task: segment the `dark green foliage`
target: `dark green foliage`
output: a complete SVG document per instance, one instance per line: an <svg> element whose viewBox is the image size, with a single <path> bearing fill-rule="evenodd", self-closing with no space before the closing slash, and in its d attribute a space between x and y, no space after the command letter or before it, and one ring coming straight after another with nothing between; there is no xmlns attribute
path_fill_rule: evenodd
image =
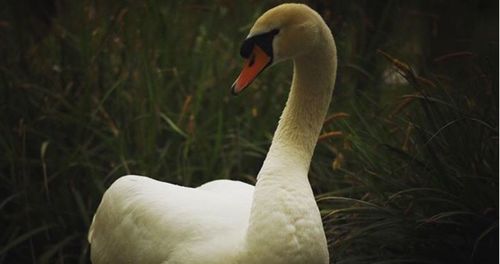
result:
<svg viewBox="0 0 500 264"><path fill-rule="evenodd" d="M393 263L493 263L497 260L498 235L498 99L480 98L499 89L493 86L492 79L485 79L483 85L475 87L475 92L467 95L470 85L454 81L425 87L417 80L418 76L408 76L408 80L418 93L407 98L412 99L405 109L378 124L366 121L362 115L354 116L363 124L376 127L365 128L369 132L362 135L357 133L363 129L352 129L347 122L338 126L349 132L352 149L346 151L351 161L343 172L335 173L348 179L349 194L328 193L321 196L327 229L331 232L332 247L337 253L338 263L378 263L383 260L397 260ZM497 79L498 68L484 74ZM389 133L395 138L383 140L379 138ZM475 76L461 76L460 81L470 78L479 78Z"/></svg>

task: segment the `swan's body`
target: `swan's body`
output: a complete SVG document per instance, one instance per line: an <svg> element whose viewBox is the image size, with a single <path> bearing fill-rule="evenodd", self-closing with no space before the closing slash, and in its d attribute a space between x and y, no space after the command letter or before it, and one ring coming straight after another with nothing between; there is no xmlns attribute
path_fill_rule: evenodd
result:
<svg viewBox="0 0 500 264"><path fill-rule="evenodd" d="M326 240L319 212L307 176L312 155L332 95L336 68L336 50L331 32L317 13L305 5L295 4L285 4L269 10L257 20L242 48L241 54L250 61L233 86L233 92L237 93L244 89L258 73L270 64L287 59L294 59L294 74L290 95L276 131L269 152L259 173L256 187L244 183L224 180L210 182L197 188L189 188L161 182L143 176L126 176L119 179L105 192L90 229L91 256L93 263L237 263L241 264L258 263L328 263L329 258Z"/></svg>

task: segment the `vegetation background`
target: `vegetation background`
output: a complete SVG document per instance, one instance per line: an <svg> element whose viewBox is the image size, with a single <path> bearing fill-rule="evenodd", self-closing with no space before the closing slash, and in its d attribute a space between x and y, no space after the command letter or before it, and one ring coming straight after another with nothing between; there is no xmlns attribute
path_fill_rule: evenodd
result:
<svg viewBox="0 0 500 264"><path fill-rule="evenodd" d="M103 192L115 179L126 174L139 174L192 187L216 178L228 178L252 183L264 158L287 94L291 75L291 64L276 66L268 70L239 97L230 96L229 88L240 70L242 60L238 54L239 45L258 16L281 1L156 1L130 1L4 0L0 8L0 263L89 263L89 246L85 235ZM339 71L333 102L311 166L310 179L322 213L333 263L498 263L498 31L498 0L429 0L417 1L319 0L306 2L320 13L334 32L339 51Z"/></svg>

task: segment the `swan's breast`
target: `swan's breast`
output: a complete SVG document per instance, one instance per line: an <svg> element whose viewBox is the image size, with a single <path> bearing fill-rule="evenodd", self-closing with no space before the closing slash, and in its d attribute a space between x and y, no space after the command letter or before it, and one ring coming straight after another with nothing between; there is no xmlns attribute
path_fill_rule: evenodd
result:
<svg viewBox="0 0 500 264"><path fill-rule="evenodd" d="M273 178L265 176L257 185L255 193L254 203L262 203L267 205L252 211L247 237L248 253L249 263L328 263L328 252L319 210L315 202L314 197L309 185L304 183L308 178L290 178L286 183L275 179L279 176Z"/></svg>

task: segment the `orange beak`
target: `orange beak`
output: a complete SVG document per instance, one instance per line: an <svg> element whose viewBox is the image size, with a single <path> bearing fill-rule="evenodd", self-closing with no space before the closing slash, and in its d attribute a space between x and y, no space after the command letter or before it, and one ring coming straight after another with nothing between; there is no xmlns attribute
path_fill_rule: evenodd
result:
<svg viewBox="0 0 500 264"><path fill-rule="evenodd" d="M257 76L261 72L269 65L271 61L271 57L264 52L258 45L254 45L254 47L248 59L245 60L244 66L240 74L236 80L233 84L231 90L234 96L238 94L251 84L251 83Z"/></svg>

